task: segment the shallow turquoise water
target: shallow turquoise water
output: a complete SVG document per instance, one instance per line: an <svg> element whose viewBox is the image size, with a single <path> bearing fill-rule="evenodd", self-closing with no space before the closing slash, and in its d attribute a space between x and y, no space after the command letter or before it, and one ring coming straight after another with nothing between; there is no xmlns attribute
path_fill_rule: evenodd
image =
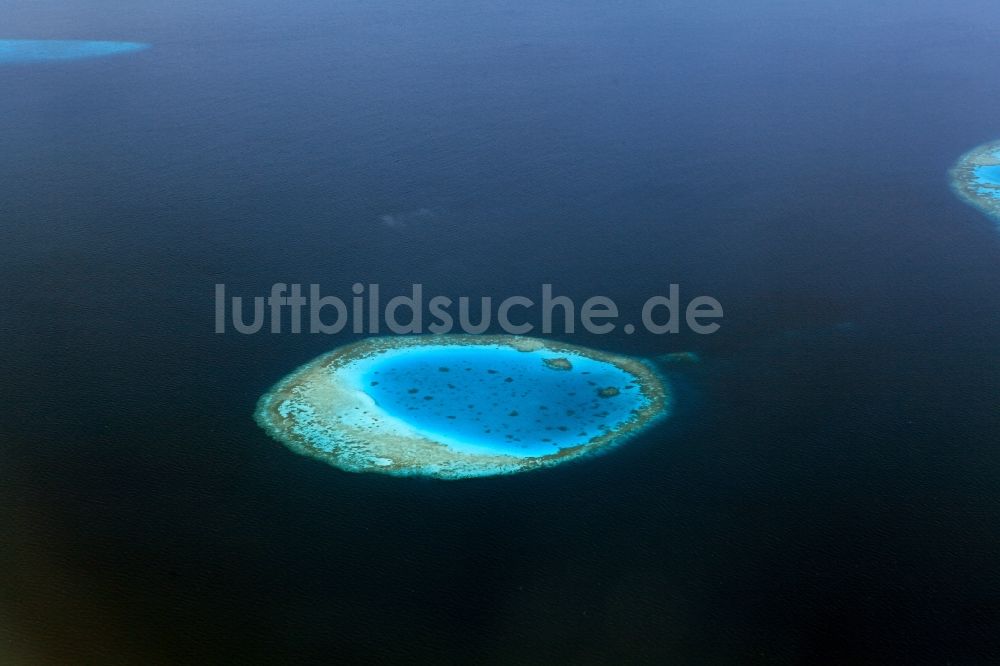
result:
<svg viewBox="0 0 1000 666"><path fill-rule="evenodd" d="M977 193L981 196L1000 200L1000 165L978 166L974 171L977 183L984 186L977 189Z"/></svg>
<svg viewBox="0 0 1000 666"><path fill-rule="evenodd" d="M975 169L975 174L979 183L984 184L1000 186L1000 165L994 165L990 166L980 166Z"/></svg>
<svg viewBox="0 0 1000 666"><path fill-rule="evenodd" d="M40 62L58 60L67 60L105 56L137 51L149 48L147 44L135 42L67 40L0 40L0 63Z"/></svg>
<svg viewBox="0 0 1000 666"><path fill-rule="evenodd" d="M631 418L631 411L649 404L630 375L616 366L577 355L547 351L525 352L506 347L480 346L445 346L412 348L384 354L370 364L362 374L363 388L383 410L428 434L432 434L457 446L484 447L496 452L520 456L552 454L561 448L581 444ZM546 359L567 358L572 364L572 370L553 370L542 361ZM600 397L600 388L615 387L621 392L613 397Z"/></svg>

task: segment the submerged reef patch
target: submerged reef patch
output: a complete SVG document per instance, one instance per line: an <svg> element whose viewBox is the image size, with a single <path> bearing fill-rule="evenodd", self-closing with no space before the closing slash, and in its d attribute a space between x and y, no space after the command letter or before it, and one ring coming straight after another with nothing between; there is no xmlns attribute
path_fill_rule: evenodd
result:
<svg viewBox="0 0 1000 666"><path fill-rule="evenodd" d="M258 403L255 420L273 437L296 452L312 456L344 470L451 479L507 474L546 467L611 449L668 413L671 398L665 380L643 360L566 344L519 336L438 335L371 338L334 350L301 367L275 385Z"/></svg>
<svg viewBox="0 0 1000 666"><path fill-rule="evenodd" d="M136 42L67 40L0 40L0 64L13 63L27 63L92 58L138 51L148 48L148 44Z"/></svg>
<svg viewBox="0 0 1000 666"><path fill-rule="evenodd" d="M980 146L965 154L951 171L952 187L960 198L1000 222L1000 140Z"/></svg>
<svg viewBox="0 0 1000 666"><path fill-rule="evenodd" d="M572 363L567 359L563 357L557 358L543 358L543 361L550 369L567 371L572 370Z"/></svg>

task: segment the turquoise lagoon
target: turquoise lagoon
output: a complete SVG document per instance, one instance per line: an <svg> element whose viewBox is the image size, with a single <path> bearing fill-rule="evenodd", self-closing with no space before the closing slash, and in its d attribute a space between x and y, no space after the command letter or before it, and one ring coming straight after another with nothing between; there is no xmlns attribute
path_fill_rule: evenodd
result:
<svg viewBox="0 0 1000 666"><path fill-rule="evenodd" d="M581 347L517 336L454 336L373 338L332 351L303 366L277 384L258 404L256 420L268 433L297 452L310 455L345 470L455 478L505 474L545 467L601 452L619 444L666 414L670 402L667 386L657 372L642 360Z"/></svg>
<svg viewBox="0 0 1000 666"><path fill-rule="evenodd" d="M983 186L979 191L988 193L988 195L994 198L1000 198L1000 164L989 166L979 166L974 169L977 183ZM1000 150L993 155L1000 160Z"/></svg>

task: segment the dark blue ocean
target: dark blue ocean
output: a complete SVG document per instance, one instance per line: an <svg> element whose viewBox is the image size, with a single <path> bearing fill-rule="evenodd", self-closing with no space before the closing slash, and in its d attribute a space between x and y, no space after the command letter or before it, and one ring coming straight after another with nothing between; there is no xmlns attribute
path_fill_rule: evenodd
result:
<svg viewBox="0 0 1000 666"><path fill-rule="evenodd" d="M130 40L152 44L144 51L104 59L0 66L0 660L3 664L320 663L994 664L1000 662L1000 240L996 224L952 195L947 170L961 154L1000 135L1000 7L993 1L636 0L245 2L42 2L5 6L0 38ZM265 294L274 282L316 284L345 295L356 281L404 294L413 282L444 295L536 295L543 282L576 299L602 293L629 310L676 282L685 299L707 293L726 308L717 334L555 335L564 341L640 357L694 350L703 360L669 369L676 400L673 417L606 456L522 475L450 482L345 473L272 442L251 418L257 398L294 367L359 335L214 334L214 284L246 296Z"/></svg>

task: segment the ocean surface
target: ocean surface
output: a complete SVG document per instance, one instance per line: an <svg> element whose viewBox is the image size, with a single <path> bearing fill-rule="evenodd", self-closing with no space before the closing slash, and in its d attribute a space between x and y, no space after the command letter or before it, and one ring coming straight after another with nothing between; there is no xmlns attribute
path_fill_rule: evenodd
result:
<svg viewBox="0 0 1000 666"><path fill-rule="evenodd" d="M947 171L966 150L1000 137L1000 10L995 0L600 2L592 0L487 1L197 2L41 2L5 7L1 38L120 40L150 43L151 49L116 57L0 66L0 613L0 663L423 663L988 664L1000 662L1000 241L997 225L950 192ZM265 295L275 282L314 284L345 295L357 281L396 295L421 282L427 294L535 296L543 282L576 299L606 294L626 312L676 282L685 298L710 294L726 309L717 334L555 335L564 341L641 357L694 350L703 361L672 367L674 416L608 455L535 473L455 482L350 474L293 453L264 434L251 419L257 398L293 368L359 335L214 334L214 284L224 282L232 295Z"/></svg>

